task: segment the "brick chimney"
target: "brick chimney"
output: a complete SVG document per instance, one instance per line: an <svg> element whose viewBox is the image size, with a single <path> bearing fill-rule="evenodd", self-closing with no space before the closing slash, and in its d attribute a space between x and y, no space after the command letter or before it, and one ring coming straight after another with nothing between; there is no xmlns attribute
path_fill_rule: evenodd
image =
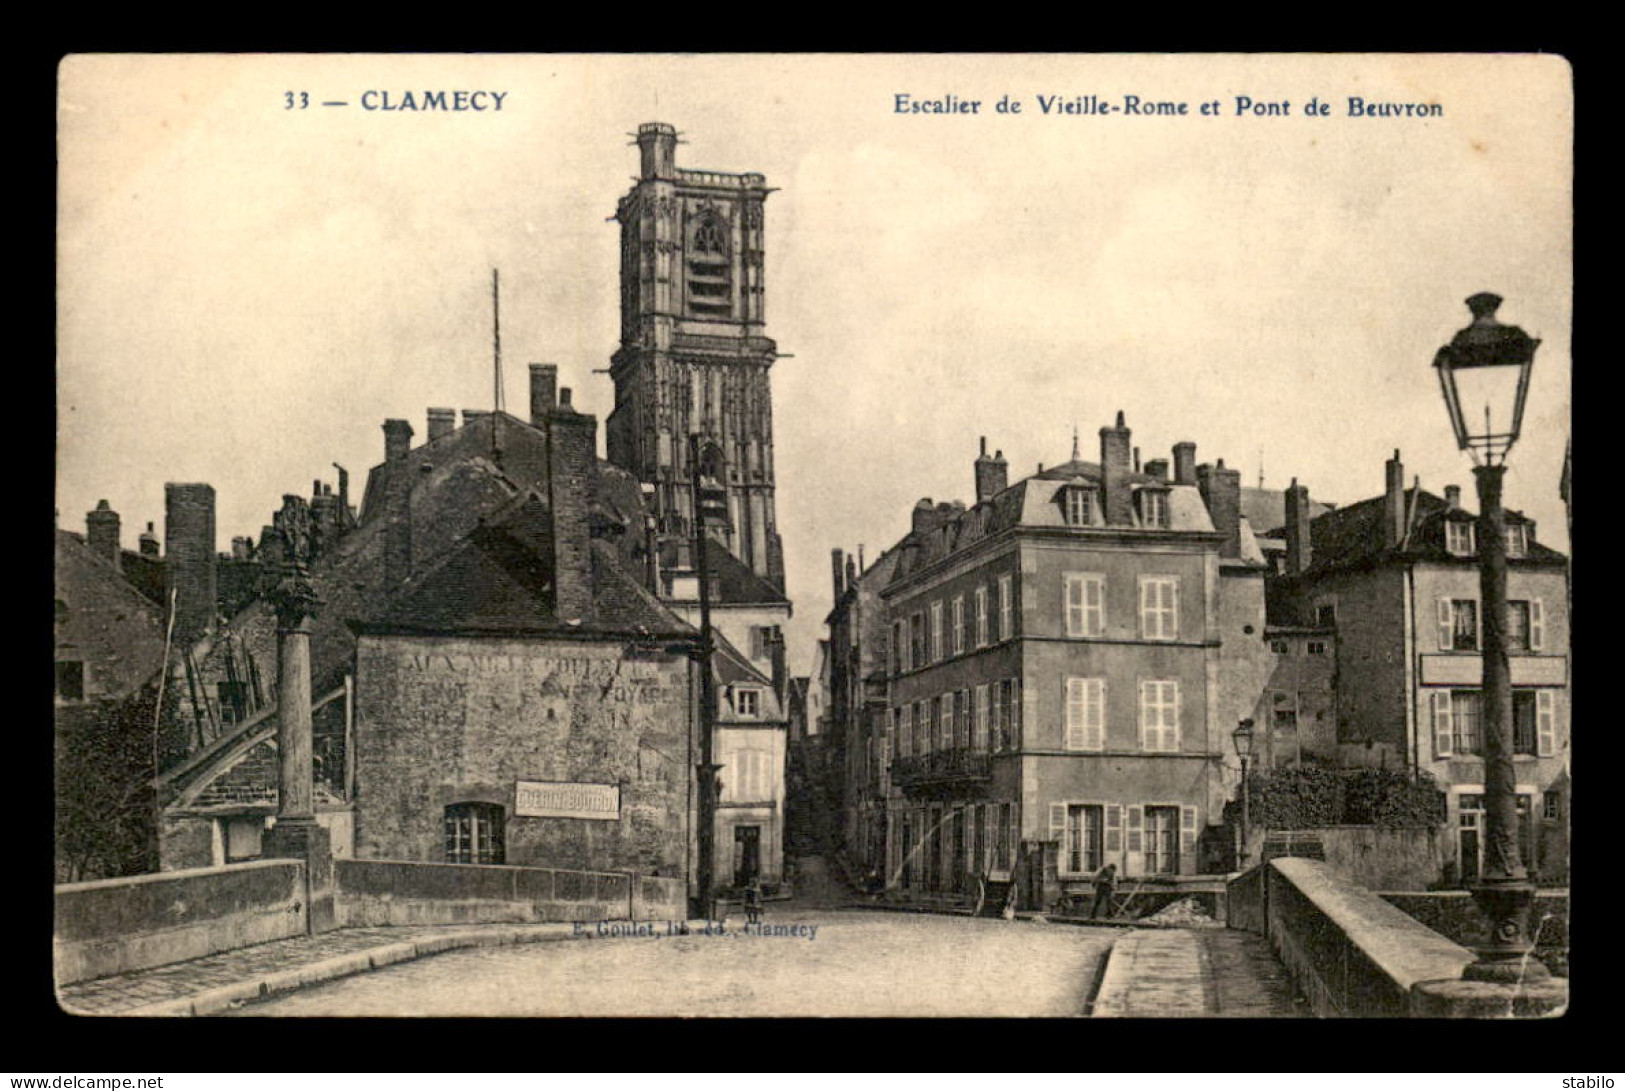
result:
<svg viewBox="0 0 1625 1091"><path fill-rule="evenodd" d="M1290 486L1285 492L1286 572L1290 575L1300 574L1308 569L1312 562L1311 526L1309 492L1307 488L1298 484L1297 479L1293 478Z"/></svg>
<svg viewBox="0 0 1625 1091"><path fill-rule="evenodd" d="M915 506L912 516L912 532L921 533L931 530L940 524L936 506L930 498L922 498Z"/></svg>
<svg viewBox="0 0 1625 1091"><path fill-rule="evenodd" d="M216 525L215 519L216 495L211 485L198 483L165 483L166 522L165 545L167 590L174 595L174 640L183 646L193 643L213 628L217 611L217 556L215 547Z"/></svg>
<svg viewBox="0 0 1625 1091"><path fill-rule="evenodd" d="M1222 458L1215 465L1203 464L1196 468L1196 482L1216 531L1226 536L1220 548L1221 558L1234 558L1240 555L1239 521L1240 517L1240 471L1226 468Z"/></svg>
<svg viewBox="0 0 1625 1091"><path fill-rule="evenodd" d="M431 407L426 410L427 420L427 442L432 442L456 430L456 410L448 407Z"/></svg>
<svg viewBox="0 0 1625 1091"><path fill-rule="evenodd" d="M1132 468L1131 430L1126 427L1123 411L1117 412L1115 425L1100 429L1100 462L1102 470L1103 504L1106 525L1129 525L1133 523L1132 495L1126 479Z"/></svg>
<svg viewBox="0 0 1625 1091"><path fill-rule="evenodd" d="M1393 458L1385 463L1386 474L1384 520L1386 544L1391 547L1396 546L1405 538L1406 522L1406 512L1404 478L1404 469L1400 456L1400 451L1396 448Z"/></svg>
<svg viewBox="0 0 1625 1091"><path fill-rule="evenodd" d="M775 625L767 637L769 651L772 686L782 706L787 700L788 682L789 678L787 665L786 642L780 627Z"/></svg>
<svg viewBox="0 0 1625 1091"><path fill-rule="evenodd" d="M121 519L117 512L113 511L105 498L86 516L87 542L92 551L111 563L116 570L121 570L121 550L120 543Z"/></svg>
<svg viewBox="0 0 1625 1091"><path fill-rule="evenodd" d="M982 503L1008 487L1008 465L1000 449L991 459L987 454L987 446L986 437L982 437L980 444L980 455L975 461L974 467L976 503Z"/></svg>
<svg viewBox="0 0 1625 1091"><path fill-rule="evenodd" d="M1460 510L1461 488L1457 485L1447 485L1444 490L1445 497L1449 510Z"/></svg>
<svg viewBox="0 0 1625 1091"><path fill-rule="evenodd" d="M844 574L845 570L843 549L833 548L831 552L831 566L833 603L838 604L844 592Z"/></svg>
<svg viewBox="0 0 1625 1091"><path fill-rule="evenodd" d="M565 622L589 618L593 605L592 561L589 511L597 479L597 421L594 416L578 413L571 406L570 389L560 390L560 404L547 414L549 477L549 496L553 522L555 594L555 614Z"/></svg>
<svg viewBox="0 0 1625 1091"><path fill-rule="evenodd" d="M530 363L529 368L530 384L529 388L530 406L530 423L539 428L543 426L548 414L557 406L557 365L545 363Z"/></svg>
<svg viewBox="0 0 1625 1091"><path fill-rule="evenodd" d="M154 523L150 521L146 524L146 530L139 536L139 551L142 556L157 559L160 555L160 544L154 530Z"/></svg>
<svg viewBox="0 0 1625 1091"><path fill-rule="evenodd" d="M1173 448L1174 470L1174 485L1197 485L1195 473L1196 459L1196 443L1189 441L1183 441L1175 444Z"/></svg>
<svg viewBox="0 0 1625 1091"><path fill-rule="evenodd" d="M385 462L393 462L404 458L410 450L413 430L409 422L401 419L386 419L382 426L385 436Z"/></svg>
<svg viewBox="0 0 1625 1091"><path fill-rule="evenodd" d="M1152 459L1145 463L1144 472L1155 479L1165 483L1169 481L1169 461L1165 459Z"/></svg>
<svg viewBox="0 0 1625 1091"><path fill-rule="evenodd" d="M492 415L492 410L474 409L465 409L462 410L462 422L465 427Z"/></svg>

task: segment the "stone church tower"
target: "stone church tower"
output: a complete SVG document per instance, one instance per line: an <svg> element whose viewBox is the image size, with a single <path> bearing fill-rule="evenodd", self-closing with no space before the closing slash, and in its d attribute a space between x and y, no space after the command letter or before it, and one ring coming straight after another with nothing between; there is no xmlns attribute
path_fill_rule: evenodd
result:
<svg viewBox="0 0 1625 1091"><path fill-rule="evenodd" d="M763 212L769 189L762 175L681 169L675 165L677 130L665 123L645 123L636 135L642 166L632 190L618 202L616 217L621 227L621 346L611 359L616 405L606 424L608 458L653 488L659 533L686 554L693 516L687 436L696 431L717 445L722 456L701 471L727 487L729 526L712 533L738 559L782 591L784 582L781 543L776 529L770 369L776 357L776 344L764 335Z"/></svg>

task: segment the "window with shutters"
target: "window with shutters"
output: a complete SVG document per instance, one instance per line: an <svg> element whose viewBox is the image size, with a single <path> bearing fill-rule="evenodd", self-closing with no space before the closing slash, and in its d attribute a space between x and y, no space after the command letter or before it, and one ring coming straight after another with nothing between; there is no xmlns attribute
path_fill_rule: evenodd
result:
<svg viewBox="0 0 1625 1091"><path fill-rule="evenodd" d="M952 654L956 656L964 654L965 649L966 622L965 613L965 604L963 596L956 596L952 602Z"/></svg>
<svg viewBox="0 0 1625 1091"><path fill-rule="evenodd" d="M1506 636L1506 644L1509 652L1530 651L1536 647L1533 641L1533 616L1535 603L1527 600L1510 600L1508 606Z"/></svg>
<svg viewBox="0 0 1625 1091"><path fill-rule="evenodd" d="M1504 529L1505 550L1508 557L1521 557L1527 554L1527 527L1523 524L1508 524Z"/></svg>
<svg viewBox="0 0 1625 1091"><path fill-rule="evenodd" d="M931 629L926 658L927 662L935 662L945 658L944 625L944 605L940 600L931 604L930 609Z"/></svg>
<svg viewBox="0 0 1625 1091"><path fill-rule="evenodd" d="M1558 755L1557 691L1550 689L1540 689L1535 691L1536 753L1540 756L1554 756Z"/></svg>
<svg viewBox="0 0 1625 1091"><path fill-rule="evenodd" d="M1011 575L1002 575L999 580L999 637L1000 641L1011 639L1014 635L1013 594L1013 583Z"/></svg>
<svg viewBox="0 0 1625 1091"><path fill-rule="evenodd" d="M955 723L954 745L962 749L969 747L971 732L971 691L967 690L955 691L954 695Z"/></svg>
<svg viewBox="0 0 1625 1091"><path fill-rule="evenodd" d="M1439 599L1438 604L1438 635L1440 650L1467 651L1477 651L1479 647L1478 602L1472 599Z"/></svg>
<svg viewBox="0 0 1625 1091"><path fill-rule="evenodd" d="M1070 677L1065 680L1066 692L1065 734L1064 745L1067 750L1082 751L1098 751L1104 749L1105 727L1105 680L1101 678L1082 678Z"/></svg>
<svg viewBox="0 0 1625 1091"><path fill-rule="evenodd" d="M1142 576L1139 580L1141 632L1143 638L1149 640L1173 640L1178 638L1178 578L1174 576Z"/></svg>
<svg viewBox="0 0 1625 1091"><path fill-rule="evenodd" d="M1007 722L1009 726L1009 748L1019 750L1022 744L1021 731L1022 726L1021 685L1020 679L1016 678L1009 681L1007 708Z"/></svg>
<svg viewBox="0 0 1625 1091"><path fill-rule="evenodd" d="M1105 812L1104 853L1114 858L1120 855L1123 849L1123 807L1118 804L1106 804Z"/></svg>
<svg viewBox="0 0 1625 1091"><path fill-rule="evenodd" d="M504 808L499 804L479 802L466 802L448 805L444 809L445 857L447 863L490 864L504 864Z"/></svg>
<svg viewBox="0 0 1625 1091"><path fill-rule="evenodd" d="M1513 754L1534 756L1537 752L1537 693L1533 690L1522 689L1513 691Z"/></svg>
<svg viewBox="0 0 1625 1091"><path fill-rule="evenodd" d="M1001 681L990 684L990 711L989 715L990 749L1003 751L1008 745L1008 735L1006 717L1005 683Z"/></svg>
<svg viewBox="0 0 1625 1091"><path fill-rule="evenodd" d="M915 712L914 721L915 753L921 755L930 753L930 706L928 702L923 701L914 703Z"/></svg>
<svg viewBox="0 0 1625 1091"><path fill-rule="evenodd" d="M989 642L988 591L986 587L978 586L974 593L974 631L975 647L980 648L987 646Z"/></svg>
<svg viewBox="0 0 1625 1091"><path fill-rule="evenodd" d="M1104 575L1091 573L1066 573L1064 577L1064 587L1067 635L1071 637L1098 637L1104 634Z"/></svg>
<svg viewBox="0 0 1625 1091"><path fill-rule="evenodd" d="M1459 556L1471 556L1475 550L1474 524L1467 519L1453 519L1446 522L1446 546L1449 553Z"/></svg>
<svg viewBox="0 0 1625 1091"><path fill-rule="evenodd" d="M1159 681L1140 682L1140 729L1142 749L1153 752L1177 752L1180 746L1179 723L1179 686L1177 681Z"/></svg>
<svg viewBox="0 0 1625 1091"><path fill-rule="evenodd" d="M1480 728L1481 706L1480 693L1475 690L1436 691L1433 695L1436 745L1439 756L1452 754L1463 755L1479 754L1481 745Z"/></svg>
<svg viewBox="0 0 1625 1091"><path fill-rule="evenodd" d="M989 685L983 684L975 687L974 726L972 744L974 750L980 752L988 750L989 726Z"/></svg>
<svg viewBox="0 0 1625 1091"><path fill-rule="evenodd" d="M944 694L938 698L938 733L933 749L937 751L947 750L953 746L954 730L954 694Z"/></svg>

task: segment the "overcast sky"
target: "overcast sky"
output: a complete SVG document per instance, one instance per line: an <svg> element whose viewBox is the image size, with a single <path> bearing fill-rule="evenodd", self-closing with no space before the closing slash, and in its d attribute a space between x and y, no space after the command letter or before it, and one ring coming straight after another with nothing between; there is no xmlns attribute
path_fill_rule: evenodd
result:
<svg viewBox="0 0 1625 1091"><path fill-rule="evenodd" d="M1455 450L1430 360L1468 317L1463 299L1484 289L1507 297L1500 316L1541 338L1524 437L1510 461L1506 502L1538 520L1541 540L1567 550L1558 483L1570 413L1572 97L1568 66L1553 57L1025 57L70 57L60 86L58 509L69 530L103 497L122 514L126 547L150 520L162 535L164 481L208 481L217 488L219 545L260 531L281 499L346 465L356 494L383 451L382 420L404 416L424 439L426 406L491 406L490 269L501 268L506 405L525 415L527 361L557 362L579 408L606 419L614 397L605 369L618 341L618 228L607 221L638 168L629 136L642 121L668 121L684 133L678 165L767 175L766 331L788 355L773 367L779 518L794 609L792 668L806 671L830 601L829 549L879 551L899 539L918 498L973 500L972 464L980 435L1010 459L1012 480L1068 457L1076 425L1086 460L1098 457L1098 429L1122 409L1145 460L1184 440L1273 489L1296 477L1316 498L1347 503L1378 494L1393 449L1428 490L1472 483L1467 456ZM366 91L502 91L501 112L364 111ZM1042 114L1038 95L1188 103L1186 116ZM1440 104L1443 118L1348 117L1348 98ZM982 102L976 114L897 113L898 96ZM1289 116L1235 116L1238 96L1291 103ZM1020 115L994 111L1002 95L1024 103ZM1317 96L1330 116L1302 116Z"/></svg>

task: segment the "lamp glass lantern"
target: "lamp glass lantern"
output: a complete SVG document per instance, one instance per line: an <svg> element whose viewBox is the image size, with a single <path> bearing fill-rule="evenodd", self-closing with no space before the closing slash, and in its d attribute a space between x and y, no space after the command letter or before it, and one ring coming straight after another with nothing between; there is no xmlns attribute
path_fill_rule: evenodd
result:
<svg viewBox="0 0 1625 1091"><path fill-rule="evenodd" d="M1243 719L1232 733L1233 742L1237 755L1244 763L1251 757L1254 738L1254 721L1250 719Z"/></svg>
<svg viewBox="0 0 1625 1091"><path fill-rule="evenodd" d="M1500 465L1519 436L1535 351L1540 343L1520 328L1500 323L1494 315L1503 300L1496 294L1483 291L1465 300L1474 320L1455 335L1451 342L1438 350L1434 362L1459 449L1468 451L1476 465Z"/></svg>

